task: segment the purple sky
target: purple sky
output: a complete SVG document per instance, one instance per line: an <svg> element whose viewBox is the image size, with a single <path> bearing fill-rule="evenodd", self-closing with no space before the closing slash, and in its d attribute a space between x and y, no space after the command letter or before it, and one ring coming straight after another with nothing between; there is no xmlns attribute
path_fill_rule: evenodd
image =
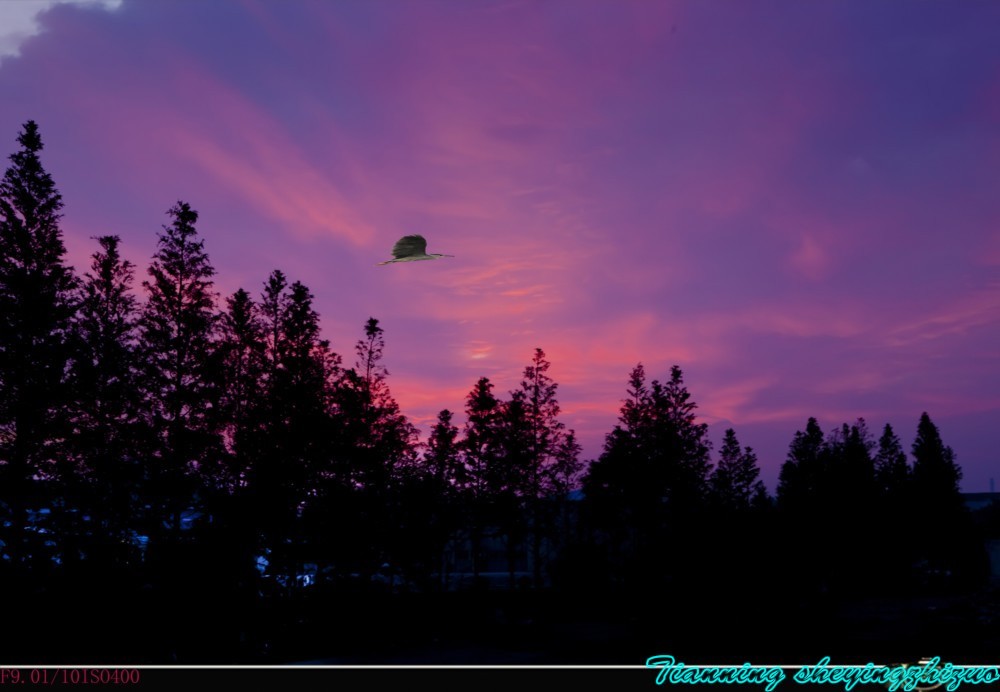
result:
<svg viewBox="0 0 1000 692"><path fill-rule="evenodd" d="M465 396L484 374L503 396L516 386L536 346L547 353L566 425L578 431L586 459L595 458L617 417L630 369L641 360L650 379L668 380L670 365L679 365L716 448L727 426L758 452L763 479L772 491L792 437L814 415L825 431L862 416L876 435L890 422L909 452L921 412L928 411L964 470L963 491L985 491L1000 471L995 439L1000 421L1000 2L869 0L482 0L106 0L45 8L30 31L15 27L11 2L0 7L0 154L13 153L21 124L34 118L47 145L42 158L65 199L64 234L72 265L85 270L99 234L118 233L142 280L167 210L180 199L194 206L223 297L243 286L257 296L273 268L312 289L326 336L348 364L369 316L384 327L390 390L424 435L442 407L463 415ZM380 266L397 237L424 233L431 251L456 255L452 260Z"/></svg>

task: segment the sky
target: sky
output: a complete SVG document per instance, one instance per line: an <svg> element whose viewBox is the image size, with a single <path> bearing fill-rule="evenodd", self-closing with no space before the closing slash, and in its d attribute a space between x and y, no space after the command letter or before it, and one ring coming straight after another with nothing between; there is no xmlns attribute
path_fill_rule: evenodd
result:
<svg viewBox="0 0 1000 692"><path fill-rule="evenodd" d="M631 369L642 362L649 380L666 381L677 364L717 451L727 427L757 453L762 479L772 492L794 434L813 416L826 432L862 417L876 436L890 423L909 453L921 412L928 412L963 471L962 490L982 493L1000 473L1000 144L1000 3L990 0L273 0L0 0L0 155L14 153L22 124L35 120L45 145L41 158L64 198L62 227L70 265L86 271L99 235L116 234L142 281L169 209L180 200L195 208L221 300L241 287L257 297L275 268L310 287L330 346L349 364L370 316L384 329L390 391L424 438L442 408L462 423L466 395L483 375L507 397L538 347L547 354L565 425L578 433L585 460L596 458L617 419ZM428 251L455 255L438 261L379 266L399 237L416 232L428 238Z"/></svg>

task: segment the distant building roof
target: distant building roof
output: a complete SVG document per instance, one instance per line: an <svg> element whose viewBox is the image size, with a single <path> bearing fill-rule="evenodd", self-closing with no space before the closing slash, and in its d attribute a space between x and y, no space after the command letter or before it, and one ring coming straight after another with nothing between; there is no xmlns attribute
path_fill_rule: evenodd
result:
<svg viewBox="0 0 1000 692"><path fill-rule="evenodd" d="M966 506L971 510L976 510L985 508L994 503L1000 503L1000 493L996 492L979 492L975 493L961 493Z"/></svg>

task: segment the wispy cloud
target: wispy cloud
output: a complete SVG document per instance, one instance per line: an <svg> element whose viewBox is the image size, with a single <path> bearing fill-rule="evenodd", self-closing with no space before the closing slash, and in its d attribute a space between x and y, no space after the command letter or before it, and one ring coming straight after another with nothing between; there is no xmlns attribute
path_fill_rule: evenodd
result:
<svg viewBox="0 0 1000 692"><path fill-rule="evenodd" d="M118 232L130 257L143 268L167 208L181 197L196 207L223 294L241 285L256 293L273 267L309 284L333 348L348 356L365 320L375 315L386 330L390 383L408 416L428 424L442 407L458 410L478 376L490 376L501 393L515 387L536 346L552 360L563 408L594 457L619 408L629 370L641 360L653 378L680 364L706 421L749 427L762 443L761 459L780 460L794 429L816 414L836 424L866 414L875 421L930 412L995 411L1000 366L994 354L1000 330L997 288L999 197L995 192L998 47L989 30L996 12L979 3L942 11L923 4L899 24L871 3L738 7L731 3L590 0L292 3L246 2L125 2L113 12L30 5L42 28L0 70L0 123L8 152L24 119L38 119L46 142L45 159L67 201L64 229L70 253L86 264L94 234ZM442 261L379 267L398 236L424 233L431 251L456 255Z"/></svg>

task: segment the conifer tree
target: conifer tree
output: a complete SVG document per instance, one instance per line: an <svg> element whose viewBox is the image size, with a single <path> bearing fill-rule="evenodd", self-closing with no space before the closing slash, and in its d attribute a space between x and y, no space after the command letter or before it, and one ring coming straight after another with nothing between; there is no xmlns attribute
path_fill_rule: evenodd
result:
<svg viewBox="0 0 1000 692"><path fill-rule="evenodd" d="M369 318L365 325L365 337L357 342L355 349L357 355L354 371L357 376L354 380L361 402L361 414L369 436L369 442L376 451L376 467L366 471L375 475L370 478L369 484L390 485L395 479L400 468L413 462L416 437L416 430L403 415L388 386L388 370L384 363L384 331L375 318Z"/></svg>
<svg viewBox="0 0 1000 692"><path fill-rule="evenodd" d="M900 439L887 422L879 439L873 459L876 492L878 500L874 521L868 532L881 547L893 545L893 550L884 552L875 567L875 586L896 591L906 588L918 546L923 542L924 536L915 535L912 512L911 470Z"/></svg>
<svg viewBox="0 0 1000 692"><path fill-rule="evenodd" d="M350 466L351 484L375 496L382 495L381 501L387 500L391 487L398 479L402 467L412 464L415 458L416 430L401 412L388 387L388 370L383 361L384 343L383 330L374 317L365 323L365 335L355 343L356 358L353 367L345 371L338 387L338 403L347 435L345 439L349 457L354 458Z"/></svg>
<svg viewBox="0 0 1000 692"><path fill-rule="evenodd" d="M257 512L261 537L274 569L279 572L291 569L292 562L298 559L290 547L301 543L301 531L311 532L299 522L300 512L307 511L311 524L327 526L326 517L320 518L317 509L329 501L334 450L338 441L331 416L335 382L339 375L340 358L321 335L319 316L313 306L313 294L299 280L290 285L281 270L274 270L265 283L260 312L267 346L264 361L264 381L262 393L259 454L248 473L249 492Z"/></svg>
<svg viewBox="0 0 1000 692"><path fill-rule="evenodd" d="M895 433L891 425L887 423L878 442L878 448L873 460L876 480L880 494L886 501L895 498L901 499L906 490L910 476L910 468L899 437Z"/></svg>
<svg viewBox="0 0 1000 692"><path fill-rule="evenodd" d="M118 551L126 546L141 475L138 465L138 446L141 440L136 357L138 305L133 289L135 265L120 255L120 237L111 235L97 238L100 249L92 255L91 271L85 274L79 312L74 324L75 349L72 373L74 393L73 418L75 456L93 491L88 511L94 518L96 539L108 549Z"/></svg>
<svg viewBox="0 0 1000 692"><path fill-rule="evenodd" d="M543 539L552 533L553 522L564 499L557 494L565 492L566 481L576 475L576 459L572 458L573 443L566 445L567 432L564 423L559 419L560 407L556 396L558 385L548 374L551 364L541 348L536 348L530 364L525 367L517 395L522 403L527 443L522 474L523 491L531 524L531 545L535 587L542 585L543 553ZM517 439L517 435L510 435L507 439Z"/></svg>
<svg viewBox="0 0 1000 692"><path fill-rule="evenodd" d="M677 507L698 507L703 499L711 467L710 460L711 443L707 439L708 427L706 423L697 423L696 411L697 407L684 383L682 370L675 365L671 367L670 379L661 387L655 379L652 384L651 397L656 424L654 428L658 433L657 437L666 442L665 448L670 455L663 458L665 465L675 477L671 479L671 504Z"/></svg>
<svg viewBox="0 0 1000 692"><path fill-rule="evenodd" d="M734 429L728 428L724 434L723 444L720 450L720 458L709 479L710 496L716 507L731 511L742 511L750 509L754 498L759 496L762 485L758 479L760 471L755 453L751 447L741 448Z"/></svg>
<svg viewBox="0 0 1000 692"><path fill-rule="evenodd" d="M918 577L932 582L940 580L943 588L970 587L981 586L988 559L961 494L960 485L963 474L951 447L944 444L939 430L926 411L920 417L912 449L913 464L912 468L909 516L912 531L920 537L916 555L927 571Z"/></svg>
<svg viewBox="0 0 1000 692"><path fill-rule="evenodd" d="M281 331L282 335L281 354L274 384L278 393L280 408L284 413L286 440L286 460L297 460L298 469L293 472L294 484L303 497L313 491L316 477L327 472L327 465L332 452L331 429L330 425L335 383L341 371L339 354L333 352L328 341L322 337L318 313L314 310L314 295L301 281L294 281L289 288Z"/></svg>
<svg viewBox="0 0 1000 692"><path fill-rule="evenodd" d="M26 121L17 139L20 149L9 156L11 164L0 181L0 463L0 494L9 514L0 523L5 554L15 568L31 557L42 559L42 545L26 545L27 539L40 533L27 531L28 510L64 504L63 494L52 488L60 472L73 472L55 467L58 459L65 458L68 338L75 309L74 292L78 283L71 267L65 264L65 251L60 226L62 197L39 159L43 145L36 122Z"/></svg>
<svg viewBox="0 0 1000 692"><path fill-rule="evenodd" d="M702 507L708 478L710 445L706 437L708 425L696 422L694 403L684 383L681 368L672 366L670 379L665 385L654 379L647 387L641 362L630 372L627 396L620 411L619 422L606 437L603 452L591 465L583 481L588 514L607 535L606 545L611 560L620 564L635 578L647 582L646 587L656 589L659 585L648 580L664 578L668 572L654 569L658 546L666 540L696 543L700 527L692 520Z"/></svg>
<svg viewBox="0 0 1000 692"><path fill-rule="evenodd" d="M834 496L831 501L838 503L844 497L851 497L855 505L855 512L859 507L870 508L877 492L875 482L874 464L871 454L875 446L864 419L860 417L853 425L842 424L841 428L832 432L826 443L827 453L830 458L827 469L830 476L830 494Z"/></svg>
<svg viewBox="0 0 1000 692"><path fill-rule="evenodd" d="M912 446L913 465L912 476L915 501L932 514L938 510L949 512L960 512L963 505L960 492L960 482L962 478L962 471L956 462L953 450L943 443L938 427L933 423L927 413L923 411L918 424L916 437Z"/></svg>
<svg viewBox="0 0 1000 692"><path fill-rule="evenodd" d="M823 464L824 435L815 417L809 417L805 431L796 431L785 461L780 469L777 493L777 499L780 506L794 511L807 508L811 500L819 490L824 473Z"/></svg>
<svg viewBox="0 0 1000 692"><path fill-rule="evenodd" d="M640 436L650 416L646 404L649 395L644 368L641 362L630 371L627 393L620 409L619 421L606 436L602 455L591 463L583 479L584 492L591 515L605 530L624 529L624 524L629 522L626 515L644 511L657 502L653 483L642 480L646 465L640 445ZM620 536L612 544L622 544Z"/></svg>
<svg viewBox="0 0 1000 692"><path fill-rule="evenodd" d="M763 556L756 546L768 537L761 532L765 527L767 496L763 483L759 479L760 472L756 454L750 446L742 447L733 428L727 428L724 432L718 460L709 477L707 511L701 518L702 542L688 553L694 558L689 570L694 576L692 583L703 593L712 593L712 608L720 612L735 608L753 594L762 579L762 573L772 565L772 555ZM731 580L728 567L733 564L741 565L742 579Z"/></svg>
<svg viewBox="0 0 1000 692"><path fill-rule="evenodd" d="M535 513L539 504L536 497L532 496L534 478L539 475L535 453L535 433L530 420L529 405L525 392L521 390L514 390L509 399L500 403L500 438L499 453L493 464L487 467L486 481L490 499L490 524L502 538L505 548L510 589L514 589L520 551L526 544L531 524L536 522Z"/></svg>
<svg viewBox="0 0 1000 692"><path fill-rule="evenodd" d="M862 567L855 568L835 559L828 559L827 571L831 576L831 584L856 592L870 589L875 574L882 566L880 562L882 548L875 539L879 530L880 508L873 461L871 453L875 446L864 419L860 418L852 425L844 423L839 430L831 432L826 443L827 477L820 505L826 514L821 523L823 527L821 535L827 535L833 554L854 550Z"/></svg>
<svg viewBox="0 0 1000 692"><path fill-rule="evenodd" d="M462 461L458 427L453 422L453 414L449 409L439 411L436 421L430 432L423 457L425 483L429 491L422 497L424 508L430 515L426 530L430 535L430 543L435 565L440 575L440 585L447 588L449 567L444 560L444 552L450 540L460 538L460 531L466 523L462 493L467 481L467 472Z"/></svg>
<svg viewBox="0 0 1000 692"><path fill-rule="evenodd" d="M577 533L576 520L570 508L576 506L576 499L570 495L578 491L584 465L580 458L582 447L577 440L575 430L569 429L556 450L555 457L551 466L549 479L552 487L552 495L557 501L558 531L553 533L553 537L557 542L557 548L562 551L576 540Z"/></svg>
<svg viewBox="0 0 1000 692"><path fill-rule="evenodd" d="M428 439L424 460L429 475L440 488L443 497L456 492L465 484L466 470L461 461L460 453L459 431L453 422L453 414L449 409L443 409L439 413Z"/></svg>
<svg viewBox="0 0 1000 692"><path fill-rule="evenodd" d="M352 367L342 371L334 389L334 396L338 436L336 466L329 479L342 495L342 502L361 529L344 538L353 542L349 549L357 572L368 573L386 563L405 561L411 553L406 532L402 528L404 518L401 503L403 488L416 463L417 430L402 413L388 386L388 370L384 363L384 331L374 317L365 322L364 336L355 343L355 360Z"/></svg>
<svg viewBox="0 0 1000 692"><path fill-rule="evenodd" d="M149 279L142 283L148 295L140 319L140 329L144 370L142 379L148 424L154 438L150 455L150 481L153 505L176 538L181 528L182 513L198 501L204 476L219 460L222 445L214 409L217 403L217 379L213 361L213 342L216 331L215 297L212 278L215 273L195 226L199 215L188 203L180 201L166 212L172 220L158 236L157 250L148 269Z"/></svg>
<svg viewBox="0 0 1000 692"><path fill-rule="evenodd" d="M259 307L245 289L239 289L226 300L227 311L221 316L218 352L222 368L220 399L220 415L225 442L231 459L228 481L234 491L246 486L251 468L259 457L262 417L261 389L264 383L265 363L264 325L259 316Z"/></svg>
<svg viewBox="0 0 1000 692"><path fill-rule="evenodd" d="M664 384L655 379L648 387L641 363L630 374L628 395L622 406L619 423L605 440L605 451L590 469L590 493L616 495L623 493L648 496L640 505L658 505L675 509L696 506L702 499L710 469L709 455L711 447L707 439L707 424L696 422L695 405L684 383L681 368L672 366L670 380Z"/></svg>
<svg viewBox="0 0 1000 692"><path fill-rule="evenodd" d="M288 310L288 282L283 272L274 269L265 282L260 304L261 330L264 339L263 370L258 402L260 419L258 443L260 447L258 455L250 460L245 471L245 493L249 503L248 514L261 549L274 573L286 569L289 559L284 546L292 540L294 509L300 500L294 486L296 460L285 449L290 436L286 430L289 404L286 400L287 378L283 373L285 356L288 346L284 333Z"/></svg>
<svg viewBox="0 0 1000 692"><path fill-rule="evenodd" d="M824 436L815 418L809 418L805 431L796 432L779 477L778 498L786 540L798 543L810 539L818 540L831 547L829 553L808 552L794 556L793 568L804 570L797 582L814 593L866 589L874 583L873 573L879 546L876 540L880 513L874 463L871 454L875 446L864 419L860 418L852 425L845 423ZM855 569L832 556L851 549L866 568Z"/></svg>
<svg viewBox="0 0 1000 692"><path fill-rule="evenodd" d="M487 377L480 377L466 398L462 448L467 474L467 483L465 497L468 504L469 529L474 577L478 578L483 562L482 547L489 528L491 510L495 504L497 470L503 458L504 407L493 393L494 384Z"/></svg>

